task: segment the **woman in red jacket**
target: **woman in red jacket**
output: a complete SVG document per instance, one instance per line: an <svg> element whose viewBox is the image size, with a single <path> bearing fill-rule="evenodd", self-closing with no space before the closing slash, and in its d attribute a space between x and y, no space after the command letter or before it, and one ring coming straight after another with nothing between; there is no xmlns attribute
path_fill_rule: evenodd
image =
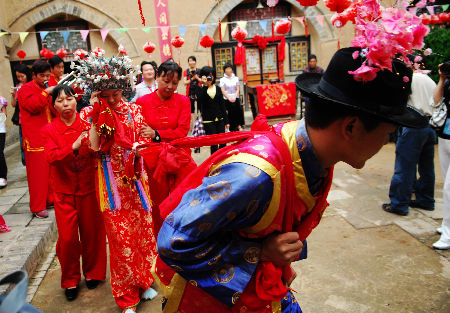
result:
<svg viewBox="0 0 450 313"><path fill-rule="evenodd" d="M169 142L175 139L186 137L189 131L191 116L190 107L191 105L188 97L175 93L175 91L181 78L182 70L178 64L169 60L159 66L157 75L158 89L152 93L138 98L136 103L142 107L142 112L146 125L141 130L142 136L151 138L155 145L159 142ZM159 205L168 195L170 191L177 183L178 179L174 178L170 184L162 184L156 180L153 176L155 170L150 162L146 162L149 177L150 189L152 191L153 211L153 218L155 229L155 234L157 234L162 221L159 215ZM189 148L186 152L190 154Z"/></svg>
<svg viewBox="0 0 450 313"><path fill-rule="evenodd" d="M90 124L84 121L76 111L76 102L74 89L66 85L58 85L52 92L53 104L59 116L43 129L44 145L46 158L50 164L50 173L51 181L54 192L54 207L59 236L56 248L58 258L61 265L61 287L65 289L66 298L70 301L77 297L81 277L80 266L80 256L83 258L82 267L88 289L95 289L100 282L106 278L106 236L102 218L96 198L95 180L96 168L96 153L87 147L87 140L81 140L87 136L85 129L89 128Z"/></svg>

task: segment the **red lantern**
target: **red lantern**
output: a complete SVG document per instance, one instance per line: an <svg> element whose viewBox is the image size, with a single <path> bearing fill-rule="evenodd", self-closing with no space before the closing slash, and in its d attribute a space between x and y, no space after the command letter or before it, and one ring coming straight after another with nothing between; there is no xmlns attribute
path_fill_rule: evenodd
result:
<svg viewBox="0 0 450 313"><path fill-rule="evenodd" d="M348 21L348 19L346 15L344 14L334 14L331 19L331 23L334 27L339 28L343 27Z"/></svg>
<svg viewBox="0 0 450 313"><path fill-rule="evenodd" d="M420 16L422 20L422 22L425 26L426 25L430 24L431 20L431 17L430 16L426 14L423 14Z"/></svg>
<svg viewBox="0 0 450 313"><path fill-rule="evenodd" d="M88 52L82 49L78 49L73 53L77 56L81 59L82 59L89 54L88 53Z"/></svg>
<svg viewBox="0 0 450 313"><path fill-rule="evenodd" d="M176 48L181 48L183 46L184 42L184 38L178 35L173 38L172 37L171 44Z"/></svg>
<svg viewBox="0 0 450 313"><path fill-rule="evenodd" d="M58 50L57 49L57 53L56 53L59 57L63 59L67 54L67 51L65 49L61 48Z"/></svg>
<svg viewBox="0 0 450 313"><path fill-rule="evenodd" d="M329 11L340 13L342 12L349 7L352 3L352 1L350 0L324 0L324 4L331 10Z"/></svg>
<svg viewBox="0 0 450 313"><path fill-rule="evenodd" d="M148 53L149 54L151 54L156 48L155 44L154 44L151 42L146 42L143 47L144 51Z"/></svg>
<svg viewBox="0 0 450 313"><path fill-rule="evenodd" d="M26 56L26 52L22 50L20 50L15 54L21 59L20 63L22 63L22 61Z"/></svg>
<svg viewBox="0 0 450 313"><path fill-rule="evenodd" d="M200 40L200 45L205 48L209 48L214 44L214 40L211 36L205 35Z"/></svg>
<svg viewBox="0 0 450 313"><path fill-rule="evenodd" d="M232 32L232 37L238 41L238 42L242 42L247 36L247 31L241 27L239 26L235 27Z"/></svg>
<svg viewBox="0 0 450 313"><path fill-rule="evenodd" d="M298 0L296 1L300 3L300 5L301 5L305 7L310 6L315 6L318 2L318 0Z"/></svg>
<svg viewBox="0 0 450 313"><path fill-rule="evenodd" d="M291 21L288 19L284 19L276 22L275 27L275 32L283 35L289 32L291 28Z"/></svg>
<svg viewBox="0 0 450 313"><path fill-rule="evenodd" d="M127 55L127 51L126 50L122 44L121 43L118 47L118 52L124 55Z"/></svg>
<svg viewBox="0 0 450 313"><path fill-rule="evenodd" d="M54 53L50 50L46 48L44 48L40 51L40 55L45 58L48 59L49 59L54 56Z"/></svg>
<svg viewBox="0 0 450 313"><path fill-rule="evenodd" d="M433 14L432 16L431 14L431 18L430 23L433 24L439 24L441 22L438 16Z"/></svg>

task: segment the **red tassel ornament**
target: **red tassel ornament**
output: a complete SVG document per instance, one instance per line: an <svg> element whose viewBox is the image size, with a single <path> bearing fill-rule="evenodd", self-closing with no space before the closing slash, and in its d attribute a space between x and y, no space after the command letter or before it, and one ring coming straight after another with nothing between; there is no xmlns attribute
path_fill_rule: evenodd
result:
<svg viewBox="0 0 450 313"><path fill-rule="evenodd" d="M145 19L143 13L142 7L141 0L138 0L138 4L141 18L143 24L145 27Z"/></svg>

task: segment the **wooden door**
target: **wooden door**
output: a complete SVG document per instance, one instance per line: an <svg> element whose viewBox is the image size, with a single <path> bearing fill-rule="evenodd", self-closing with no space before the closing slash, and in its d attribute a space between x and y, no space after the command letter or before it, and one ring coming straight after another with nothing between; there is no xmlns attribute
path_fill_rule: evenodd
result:
<svg viewBox="0 0 450 313"><path fill-rule="evenodd" d="M268 84L270 79L278 79L277 46L276 44L274 45L268 45L263 51L256 47L246 47L246 67L247 83L250 87L259 85L264 84Z"/></svg>

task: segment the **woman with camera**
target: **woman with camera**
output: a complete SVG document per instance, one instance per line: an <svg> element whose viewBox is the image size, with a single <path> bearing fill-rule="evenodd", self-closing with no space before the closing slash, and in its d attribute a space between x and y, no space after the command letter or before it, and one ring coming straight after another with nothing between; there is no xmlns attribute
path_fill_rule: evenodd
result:
<svg viewBox="0 0 450 313"><path fill-rule="evenodd" d="M216 72L213 67L205 66L200 71L202 87L199 92L198 99L198 104L202 117L205 131L207 135L223 133L227 130L228 131L230 127L227 114L225 107L223 95L220 87L215 84L216 76ZM214 145L210 148L212 154L220 148L224 147L226 145Z"/></svg>
<svg viewBox="0 0 450 313"><path fill-rule="evenodd" d="M439 157L444 183L443 194L443 206L444 214L442 224L437 230L441 235L439 240L433 244L433 248L445 250L450 249L450 167L450 117L449 113L450 107L450 60L439 66L439 71L440 79L434 92L433 101L433 105L434 109L442 113L438 118L441 121L437 133L439 137L438 145ZM436 118L435 112L432 119Z"/></svg>
<svg viewBox="0 0 450 313"><path fill-rule="evenodd" d="M224 76L220 80L220 84L221 90L223 94L230 124L230 131L239 131L243 130L244 123L244 116L239 98L240 86L239 78L233 73L233 69L231 63L226 63L223 67L224 72Z"/></svg>
<svg viewBox="0 0 450 313"><path fill-rule="evenodd" d="M195 103L197 100L197 96L199 87L200 79L198 75L198 70L196 66L196 56L189 56L188 60L189 68L186 69L183 74L183 82L186 87L186 96L188 96L190 100L191 106L191 114L195 114Z"/></svg>

